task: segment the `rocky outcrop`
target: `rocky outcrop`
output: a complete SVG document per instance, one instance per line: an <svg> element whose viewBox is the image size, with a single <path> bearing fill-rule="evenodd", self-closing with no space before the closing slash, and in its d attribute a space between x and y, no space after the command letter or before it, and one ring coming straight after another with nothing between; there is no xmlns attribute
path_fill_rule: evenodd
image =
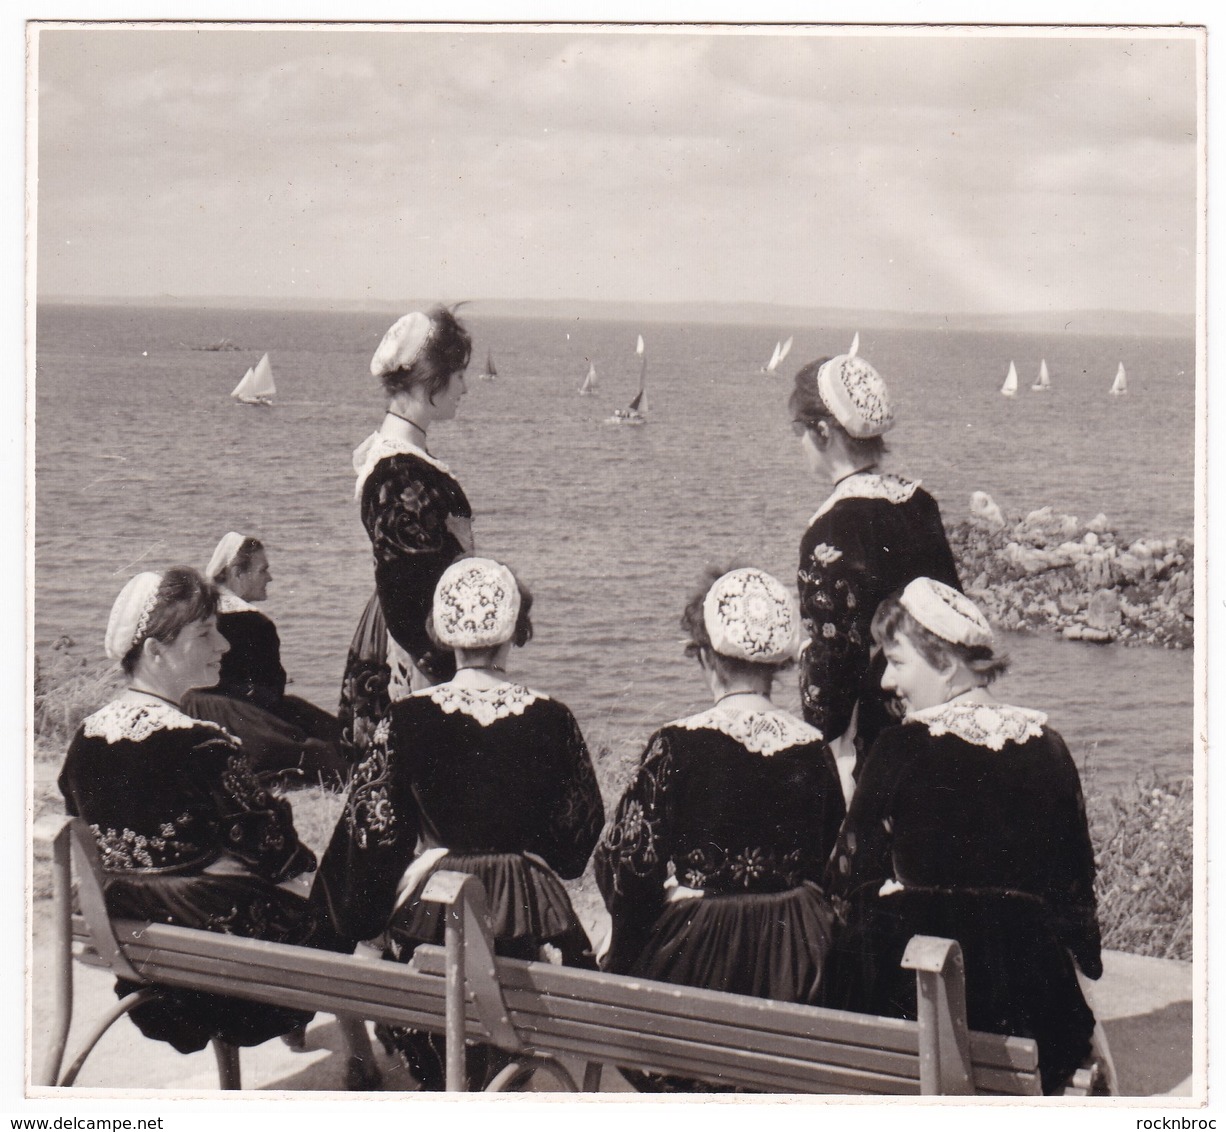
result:
<svg viewBox="0 0 1226 1132"><path fill-rule="evenodd" d="M996 625L1009 630L1050 630L1074 640L1189 648L1193 639L1193 542L1185 538L1124 540L1101 513L1088 523L1045 507L1021 517L1007 515L983 492L973 494L969 518L948 525L949 538L967 591Z"/></svg>

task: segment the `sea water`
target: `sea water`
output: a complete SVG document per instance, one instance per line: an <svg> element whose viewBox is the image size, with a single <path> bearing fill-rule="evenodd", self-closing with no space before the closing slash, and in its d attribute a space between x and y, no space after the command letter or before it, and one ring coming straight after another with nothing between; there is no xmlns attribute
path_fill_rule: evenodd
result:
<svg viewBox="0 0 1226 1132"><path fill-rule="evenodd" d="M707 690L694 663L682 656L678 621L686 597L705 564L756 563L791 583L799 538L830 486L811 478L789 428L788 391L796 367L815 357L844 351L856 330L899 405L888 468L922 480L945 514L966 514L970 492L984 489L1008 512L1048 505L1086 520L1103 511L1126 537L1192 535L1194 525L1194 348L1190 340L596 321L590 319L496 319L463 313L475 340L467 393L456 421L434 426L429 441L471 499L478 551L508 561L536 593L535 640L513 659L514 675L570 704L592 744L633 759L654 726L703 706ZM268 546L274 579L265 609L279 626L291 690L334 710L351 631L373 587L369 545L353 499L352 449L378 425L384 404L368 359L394 315L42 305L36 334L36 648L70 636L79 655L97 656L113 596L135 571L183 562L202 568L228 529L258 535ZM997 686L1002 698L1045 710L1098 784L1116 787L1149 767L1186 772L1191 766L1193 653L1062 642L1046 636L1005 635L1014 669ZM268 351L279 388L274 408L241 407L228 395L246 370ZM646 339L649 423L640 429L605 423L639 388L636 339ZM761 372L777 339L795 334L791 355L773 376ZM1017 398L998 392L1011 359L1023 377ZM1107 393L1121 359L1129 372L1129 395ZM596 396L578 397L590 358L600 379ZM1029 390L1045 357L1054 387L1044 394ZM794 674L784 674L775 698L794 709ZM488 349L498 366L494 381L477 380Z"/></svg>

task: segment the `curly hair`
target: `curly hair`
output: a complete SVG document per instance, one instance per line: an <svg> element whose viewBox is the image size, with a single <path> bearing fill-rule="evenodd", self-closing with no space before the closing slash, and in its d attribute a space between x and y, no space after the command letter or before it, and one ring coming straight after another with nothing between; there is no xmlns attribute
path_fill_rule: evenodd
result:
<svg viewBox="0 0 1226 1132"><path fill-rule="evenodd" d="M432 404L435 396L444 389L453 374L466 368L471 357L472 345L469 332L456 316L458 305L451 307L436 305L426 313L431 323L430 335L410 365L384 374L380 379L387 396L405 393L418 386L423 386Z"/></svg>
<svg viewBox="0 0 1226 1132"><path fill-rule="evenodd" d="M218 589L195 570L186 566L173 566L163 573L144 635L132 645L120 662L124 675L132 676L142 652L144 640L152 639L167 644L173 643L185 626L202 621L216 614L220 595Z"/></svg>
<svg viewBox="0 0 1226 1132"><path fill-rule="evenodd" d="M878 645L884 645L901 635L905 636L925 660L935 668L941 668L952 660L962 664L975 676L978 686L985 687L1006 671L1011 663L1006 654L996 654L989 645L968 646L947 641L922 626L901 604L901 589L881 601L871 623L872 636Z"/></svg>

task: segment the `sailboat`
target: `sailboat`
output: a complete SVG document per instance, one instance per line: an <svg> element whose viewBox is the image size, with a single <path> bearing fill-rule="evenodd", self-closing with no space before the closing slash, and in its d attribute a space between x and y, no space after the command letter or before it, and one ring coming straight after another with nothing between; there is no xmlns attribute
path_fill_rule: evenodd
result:
<svg viewBox="0 0 1226 1132"><path fill-rule="evenodd" d="M1051 386L1049 374L1044 358L1041 362L1039 373L1035 384L1031 386L1032 391L1045 391L1050 390Z"/></svg>
<svg viewBox="0 0 1226 1132"><path fill-rule="evenodd" d="M1121 361L1110 390L1111 395L1122 395L1127 393L1127 382L1125 369Z"/></svg>
<svg viewBox="0 0 1226 1132"><path fill-rule="evenodd" d="M770 360L761 372L768 373L773 373L786 357L792 348L793 340L791 336L783 343L777 342Z"/></svg>
<svg viewBox="0 0 1226 1132"><path fill-rule="evenodd" d="M614 409L613 417L607 418L605 423L640 426L646 423L646 415L648 408L645 387L646 361L644 341L640 334L637 341L636 352L641 357L640 384L638 392L626 409Z"/></svg>
<svg viewBox="0 0 1226 1132"><path fill-rule="evenodd" d="M276 389L268 354L266 352L254 368L249 368L233 391L231 395L238 403L249 405L271 406Z"/></svg>
<svg viewBox="0 0 1226 1132"><path fill-rule="evenodd" d="M1011 360L1009 369L1004 383L1001 388L1000 393L1005 396L1012 397L1016 395L1018 387L1018 376L1014 362Z"/></svg>
<svg viewBox="0 0 1226 1132"><path fill-rule="evenodd" d="M597 387L597 376L593 362L588 359L584 359L589 361L589 369L578 391L579 395L589 395L595 392Z"/></svg>
<svg viewBox="0 0 1226 1132"><path fill-rule="evenodd" d="M494 380L497 376L497 370L491 352L487 351L487 359L484 371L477 375L479 380Z"/></svg>

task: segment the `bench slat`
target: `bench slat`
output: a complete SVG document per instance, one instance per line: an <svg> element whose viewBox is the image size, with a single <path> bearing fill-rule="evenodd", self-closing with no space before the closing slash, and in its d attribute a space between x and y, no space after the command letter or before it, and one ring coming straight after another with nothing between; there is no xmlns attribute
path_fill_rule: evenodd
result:
<svg viewBox="0 0 1226 1132"><path fill-rule="evenodd" d="M913 1021L847 1013L646 980L631 980L598 972L499 958L499 979L509 1002L521 992L528 996L541 995L560 1016L570 1017L567 1004L572 1004L580 1017L587 1008L619 1008L645 1017L645 1028L654 1029L671 1015L686 1024L725 1025L736 1030L735 1048L768 1039L795 1037L804 1041L822 1040L874 1054L901 1054L915 1060L918 1056L918 1024ZM977 1066L1037 1074L1037 1047L1033 1040L972 1031L970 1036L972 1062ZM444 949L427 945L415 950L412 966L441 977L445 967ZM608 1024L617 1025L617 1015L609 1014Z"/></svg>

